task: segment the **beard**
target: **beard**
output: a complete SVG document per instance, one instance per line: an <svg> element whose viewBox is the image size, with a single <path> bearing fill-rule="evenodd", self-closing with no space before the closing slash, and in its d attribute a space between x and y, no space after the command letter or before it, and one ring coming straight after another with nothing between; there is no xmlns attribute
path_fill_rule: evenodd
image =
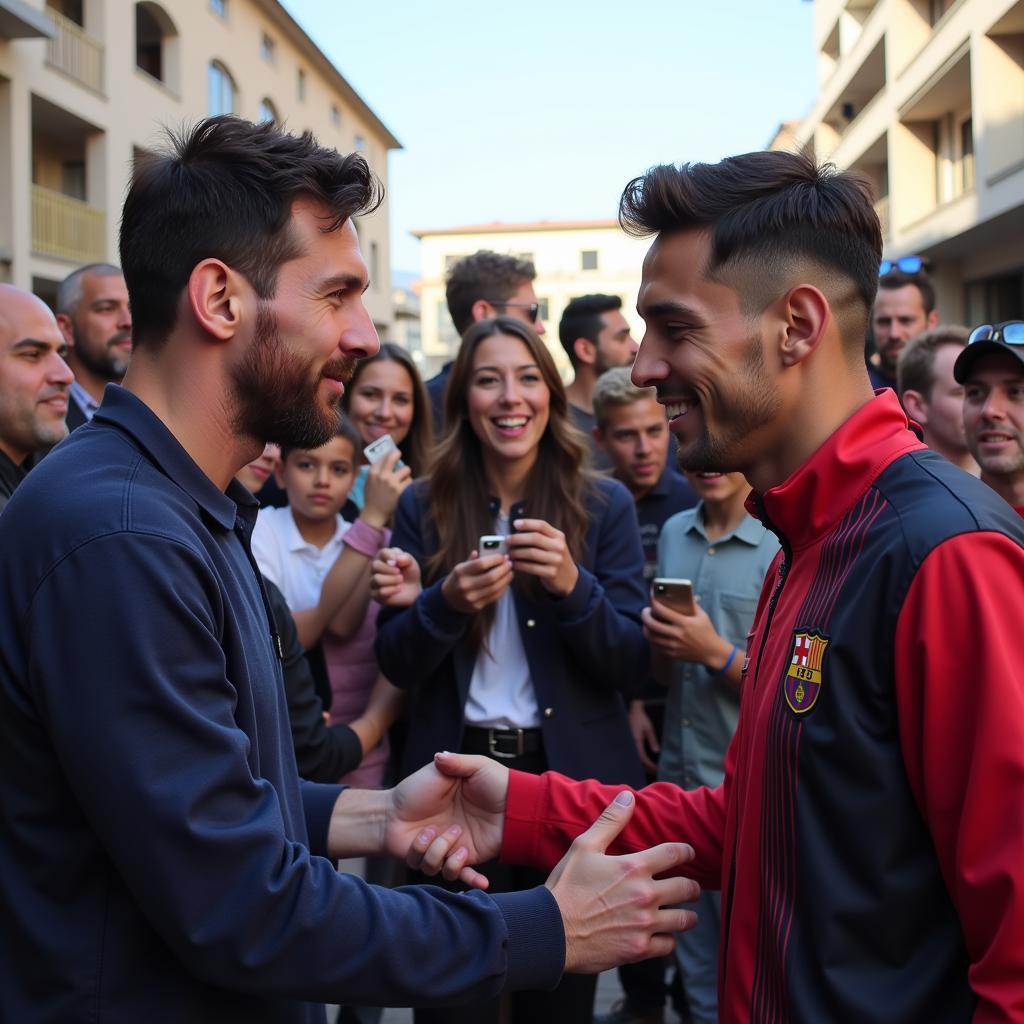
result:
<svg viewBox="0 0 1024 1024"><path fill-rule="evenodd" d="M749 336L741 367L741 373L722 382L728 389L718 391L716 415L722 425L717 435L711 434L705 417L702 423L700 435L685 448L681 444L676 458L681 469L692 472L741 472L746 461L741 459L742 446L749 435L776 417L782 403L778 391L765 366L760 335L756 333Z"/></svg>
<svg viewBox="0 0 1024 1024"><path fill-rule="evenodd" d="M111 382L120 383L127 371L130 360L130 353L125 352L119 347L120 343L131 338L130 332L117 333L110 338L97 349L91 348L78 340L77 327L74 332L75 336L74 353L80 363L89 371L98 377Z"/></svg>
<svg viewBox="0 0 1024 1024"><path fill-rule="evenodd" d="M319 447L336 435L341 415L338 402L324 403L319 396L320 383L324 377L350 378L356 364L356 359L339 357L331 360L317 373L314 359L307 359L288 349L280 335L276 319L265 302L258 306L253 342L246 360L233 371L234 401L232 424L236 434L292 448L310 449Z"/></svg>

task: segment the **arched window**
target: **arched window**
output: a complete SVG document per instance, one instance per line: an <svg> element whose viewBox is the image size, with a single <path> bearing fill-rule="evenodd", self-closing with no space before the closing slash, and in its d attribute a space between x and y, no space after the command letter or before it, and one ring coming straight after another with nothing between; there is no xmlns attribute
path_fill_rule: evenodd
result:
<svg viewBox="0 0 1024 1024"><path fill-rule="evenodd" d="M177 30L172 20L160 5L149 0L141 0L135 7L135 59L137 67L164 84L176 89Z"/></svg>
<svg viewBox="0 0 1024 1024"><path fill-rule="evenodd" d="M236 88L232 77L224 65L217 61L212 61L208 67L208 114L212 116L233 113L236 105Z"/></svg>
<svg viewBox="0 0 1024 1024"><path fill-rule="evenodd" d="M259 115L258 119L260 123L269 122L280 123L280 119L275 106L269 98L264 98L261 102L259 108Z"/></svg>

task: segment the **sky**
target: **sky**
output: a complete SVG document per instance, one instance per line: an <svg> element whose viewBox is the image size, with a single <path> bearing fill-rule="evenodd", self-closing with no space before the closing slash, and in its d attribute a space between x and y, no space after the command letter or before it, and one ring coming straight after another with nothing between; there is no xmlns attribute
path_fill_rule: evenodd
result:
<svg viewBox="0 0 1024 1024"><path fill-rule="evenodd" d="M329 0L281 0L285 6L405 148L390 155L391 266L395 271L419 271L419 245L410 230L493 222L614 218L623 185L653 164L720 158L766 146L780 122L806 115L816 96L811 4L805 0L589 0L524 0L494 4L465 0L387 0L358 5Z"/></svg>

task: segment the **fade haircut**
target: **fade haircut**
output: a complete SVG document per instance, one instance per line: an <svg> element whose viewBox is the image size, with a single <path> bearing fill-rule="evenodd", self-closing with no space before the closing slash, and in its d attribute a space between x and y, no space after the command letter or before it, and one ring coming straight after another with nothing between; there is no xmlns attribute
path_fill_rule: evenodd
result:
<svg viewBox="0 0 1024 1024"><path fill-rule="evenodd" d="M620 201L619 221L625 233L638 237L687 230L707 230L712 245L704 276L737 290L745 313L753 317L808 273L827 296L851 358L862 356L866 327L877 289L882 247L881 230L867 181L828 164L819 166L807 155L765 150L727 158L716 164L696 163L658 166L628 183Z"/></svg>
<svg viewBox="0 0 1024 1024"><path fill-rule="evenodd" d="M934 366L938 349L947 344L962 350L966 346L969 333L968 328L958 325L942 325L915 337L904 348L899 357L897 367L897 391L901 401L906 390L916 391L929 401L936 381Z"/></svg>
<svg viewBox="0 0 1024 1024"><path fill-rule="evenodd" d="M598 377L594 387L592 398L596 425L603 429L607 422L612 408L627 406L648 399L656 399L657 393L654 387L639 388L631 382L631 367L615 367L607 370Z"/></svg>
<svg viewBox="0 0 1024 1024"><path fill-rule="evenodd" d="M175 325L179 300L194 267L205 258L218 258L245 277L262 300L273 298L280 265L303 254L290 225L292 203L298 197L308 197L324 205L332 215L321 230L334 232L353 216L373 212L383 199L383 188L360 154L343 155L318 145L310 132L287 134L271 122L258 125L234 116L224 115L200 120L192 129L168 133L169 150L140 158L124 205L120 233L120 254L133 314L133 344L159 348Z"/></svg>
<svg viewBox="0 0 1024 1024"><path fill-rule="evenodd" d="M936 295L934 286L927 276L922 273L916 274L907 274L897 270L889 273L879 279L878 284L879 289L890 290L896 290L908 286L914 286L919 292L925 314L930 315L936 307Z"/></svg>
<svg viewBox="0 0 1024 1024"><path fill-rule="evenodd" d="M446 283L446 300L450 316L459 335L463 335L473 322L472 306L481 299L497 305L508 300L519 288L535 279L537 271L531 261L487 250L480 250L454 263L449 271Z"/></svg>
<svg viewBox="0 0 1024 1024"><path fill-rule="evenodd" d="M600 314L621 310L622 300L617 296L596 293L572 298L565 308L559 323L559 335L560 341L573 367L578 365L574 347L576 339L584 338L596 345L600 333L604 325Z"/></svg>
<svg viewBox="0 0 1024 1024"><path fill-rule="evenodd" d="M102 277L123 275L120 267L109 263L91 263L78 268L66 276L58 287L56 302L56 313L72 316L81 300L83 291L83 279L88 274Z"/></svg>

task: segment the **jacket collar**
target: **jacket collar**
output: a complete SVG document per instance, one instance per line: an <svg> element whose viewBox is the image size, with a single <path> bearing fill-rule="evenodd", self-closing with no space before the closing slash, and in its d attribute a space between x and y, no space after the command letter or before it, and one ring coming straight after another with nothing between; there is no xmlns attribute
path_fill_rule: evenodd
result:
<svg viewBox="0 0 1024 1024"><path fill-rule="evenodd" d="M517 502L512 505L509 511L509 522L510 524L517 519L525 516L525 502ZM489 499L489 512L492 519L496 519L500 511L500 499L492 495Z"/></svg>
<svg viewBox="0 0 1024 1024"><path fill-rule="evenodd" d="M128 435L148 456L155 466L186 493L211 518L225 529L233 529L237 516L242 515L249 533L259 503L234 479L225 493L218 488L193 460L166 426L146 404L124 387L109 384L105 390L102 404L93 417L93 422L110 424Z"/></svg>
<svg viewBox="0 0 1024 1024"><path fill-rule="evenodd" d="M881 473L900 455L927 447L915 436L894 392L885 389L861 407L827 439L815 453L780 485L760 495L752 493L747 503L748 512L761 520L793 548L809 545L831 530L867 491Z"/></svg>

